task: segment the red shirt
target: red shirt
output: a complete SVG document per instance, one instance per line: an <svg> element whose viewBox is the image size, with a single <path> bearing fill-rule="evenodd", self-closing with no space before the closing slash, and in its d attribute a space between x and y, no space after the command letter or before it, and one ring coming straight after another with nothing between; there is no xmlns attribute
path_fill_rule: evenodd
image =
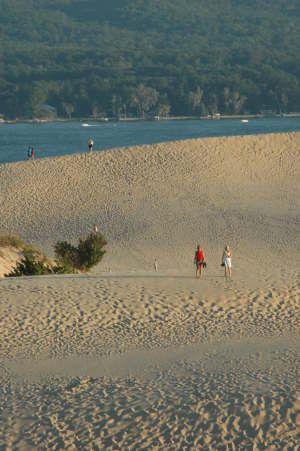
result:
<svg viewBox="0 0 300 451"><path fill-rule="evenodd" d="M204 254L202 250L200 249L196 251L196 260L199 261L203 261L204 259Z"/></svg>

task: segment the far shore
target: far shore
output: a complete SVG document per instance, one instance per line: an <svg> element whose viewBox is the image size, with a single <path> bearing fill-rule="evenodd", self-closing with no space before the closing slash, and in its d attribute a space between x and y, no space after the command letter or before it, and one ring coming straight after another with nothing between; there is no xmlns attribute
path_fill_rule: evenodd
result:
<svg viewBox="0 0 300 451"><path fill-rule="evenodd" d="M300 118L300 112L291 112L293 113L269 114L252 114L234 115L210 114L203 116L169 116L163 117L159 116L137 117L123 117L119 118L113 117L83 117L61 118L63 117L45 118L19 119L19 118L8 120L10 119L0 119L0 124L38 123L72 122L86 122L84 121L93 122L148 122L157 121L198 120L236 120L270 118Z"/></svg>

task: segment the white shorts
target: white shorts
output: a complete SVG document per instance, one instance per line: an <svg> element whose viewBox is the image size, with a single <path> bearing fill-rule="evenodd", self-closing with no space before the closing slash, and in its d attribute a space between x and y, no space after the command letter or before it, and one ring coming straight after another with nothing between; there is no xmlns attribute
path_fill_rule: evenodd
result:
<svg viewBox="0 0 300 451"><path fill-rule="evenodd" d="M224 258L224 263L225 267L230 268L231 268L232 264L231 263L231 258L227 257Z"/></svg>

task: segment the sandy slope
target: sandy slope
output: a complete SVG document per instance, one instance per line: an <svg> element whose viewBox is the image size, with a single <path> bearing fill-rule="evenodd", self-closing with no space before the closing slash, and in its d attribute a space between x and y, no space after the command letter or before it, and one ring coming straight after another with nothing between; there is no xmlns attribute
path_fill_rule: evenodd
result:
<svg viewBox="0 0 300 451"><path fill-rule="evenodd" d="M209 139L200 139L89 154L83 154L30 162L2 165L0 169L0 184L1 232L19 232L24 238L49 247L58 239L75 239L89 231L94 223L98 224L109 241L109 252L103 264L115 270L150 269L155 255L159 260L163 269L190 270L195 242L200 241L214 265L226 241L232 244L238 261L254 260L269 264L273 258L292 252L292 258L296 258L299 253L299 213L300 209L299 164L300 134L290 133L281 135L270 135Z"/></svg>
<svg viewBox="0 0 300 451"><path fill-rule="evenodd" d="M12 247L11 246L7 247L1 247L0 245L0 278L5 276L5 275L10 273L15 266L17 261L19 261L21 256L21 252L19 250Z"/></svg>
<svg viewBox="0 0 300 451"><path fill-rule="evenodd" d="M0 449L209 449L297 449L300 438L299 344L300 339L299 226L299 161L300 133L251 137L196 140L99 153L0 166L1 232L18 232L25 238L49 247L56 239L72 239L87 232L96 221L110 241L105 261L89 276L63 276L4 280L0 282L0 386L1 419L0 424ZM194 280L192 260L195 242L202 240L209 265L203 280ZM228 240L234 250L234 279L225 282L219 263L222 246ZM153 257L159 258L159 273L153 273Z"/></svg>

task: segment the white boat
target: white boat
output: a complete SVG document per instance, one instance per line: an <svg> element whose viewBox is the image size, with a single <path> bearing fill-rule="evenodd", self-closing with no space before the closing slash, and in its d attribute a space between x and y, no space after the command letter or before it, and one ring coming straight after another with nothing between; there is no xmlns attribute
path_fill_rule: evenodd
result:
<svg viewBox="0 0 300 451"><path fill-rule="evenodd" d="M247 123L250 121L247 119L242 119L241 122L243 123Z"/></svg>
<svg viewBox="0 0 300 451"><path fill-rule="evenodd" d="M82 127L87 127L91 126L87 123L82 123L82 125L81 123Z"/></svg>

